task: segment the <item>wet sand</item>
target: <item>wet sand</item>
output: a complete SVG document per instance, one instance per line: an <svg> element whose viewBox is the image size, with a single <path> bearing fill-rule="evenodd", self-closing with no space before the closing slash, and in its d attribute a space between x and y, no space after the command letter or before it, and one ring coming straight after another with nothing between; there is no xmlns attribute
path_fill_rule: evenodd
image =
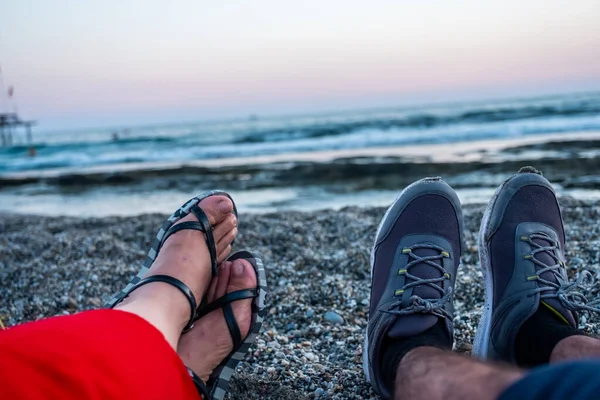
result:
<svg viewBox="0 0 600 400"><path fill-rule="evenodd" d="M401 173L407 180L417 176L424 176L436 171L452 176L475 172L512 172L515 165L540 164L552 170L564 168L565 173L579 171L576 175L596 173L600 157L600 132L567 133L538 135L522 138L444 144L370 148L351 150L322 151L243 158L200 160L183 163L134 163L86 168L68 168L26 172L0 174L0 189L8 187L35 183L83 189L87 186L104 185L128 185L157 182L161 185L181 186L202 180L242 188L277 187L298 184L328 184L340 179L347 181L364 180L375 172L386 174Z"/></svg>

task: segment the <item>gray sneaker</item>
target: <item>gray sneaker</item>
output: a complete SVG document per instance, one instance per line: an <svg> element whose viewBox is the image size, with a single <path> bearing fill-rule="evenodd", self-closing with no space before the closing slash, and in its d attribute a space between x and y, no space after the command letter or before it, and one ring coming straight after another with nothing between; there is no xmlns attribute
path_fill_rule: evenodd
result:
<svg viewBox="0 0 600 400"><path fill-rule="evenodd" d="M583 296L576 290L581 287L581 282L568 282L565 266L565 237L561 213L552 185L533 167L524 167L515 175L507 180L497 189L484 214L479 235L479 254L485 281L485 303L482 316L473 347L473 354L485 359L501 360L515 364L515 342L519 329L538 309L541 305L546 307L564 323L575 329L578 324L576 310L591 308L582 304Z"/></svg>
<svg viewBox="0 0 600 400"><path fill-rule="evenodd" d="M370 315L365 335L363 354L363 366L366 377L378 394L384 398L392 397L392 389L386 385L382 368L383 356L387 343L419 335L435 325L442 319L449 338L453 338L453 289L461 255L463 239L462 212L459 200L452 188L439 178L425 178L410 185L401 193L386 213L379 226L371 253L371 274L372 282L370 304Z"/></svg>

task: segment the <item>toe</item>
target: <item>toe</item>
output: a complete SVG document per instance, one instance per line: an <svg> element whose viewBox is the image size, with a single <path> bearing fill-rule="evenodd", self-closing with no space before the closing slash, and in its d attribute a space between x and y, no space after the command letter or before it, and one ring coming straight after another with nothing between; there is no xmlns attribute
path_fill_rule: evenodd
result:
<svg viewBox="0 0 600 400"><path fill-rule="evenodd" d="M247 289L255 288L257 283L255 271L250 263L246 260L239 259L234 261L231 267L231 272L228 291L230 292ZM232 303L232 309L243 338L246 337L250 329L252 315L251 308L252 299L245 299L243 300Z"/></svg>
<svg viewBox="0 0 600 400"><path fill-rule="evenodd" d="M226 260L229 255L230 255L232 248L231 244L228 244L219 254L217 257L217 263L219 264Z"/></svg>
<svg viewBox="0 0 600 400"><path fill-rule="evenodd" d="M214 196L210 196L202 200L199 204L199 206L204 212L207 216L210 223L214 226L222 222L227 217L232 213L233 209L233 203L227 196L219 195Z"/></svg>
<svg viewBox="0 0 600 400"><path fill-rule="evenodd" d="M218 254L219 254L226 249L226 247L232 243L236 237L238 233L238 231L237 227L232 227L228 232L222 235L220 239L214 238L217 243L216 247L217 253Z"/></svg>
<svg viewBox="0 0 600 400"><path fill-rule="evenodd" d="M219 253L229 244L235 239L235 234L233 237L229 235L236 226L237 220L234 214L228 214L213 230L213 235L214 239L217 244L217 253ZM237 230L235 232L237 235Z"/></svg>
<svg viewBox="0 0 600 400"><path fill-rule="evenodd" d="M212 231L216 244L220 241L224 235L228 233L231 229L237 225L237 217L232 213L233 209L233 203L227 196L211 196L206 198L199 203L199 206L206 215L210 223L213 227ZM193 213L190 213L175 223L174 225L190 221L199 221ZM217 253L219 253L219 249L217 249Z"/></svg>
<svg viewBox="0 0 600 400"><path fill-rule="evenodd" d="M206 298L209 303L214 301L217 297L216 292L219 281L223 279L221 278L220 280L220 275L218 272L217 276L216 276L212 279L206 294ZM225 262L219 266L219 270L217 271L221 271L225 266L229 262Z"/></svg>
<svg viewBox="0 0 600 400"><path fill-rule="evenodd" d="M231 268L231 274L229 284L230 288L229 291L239 290L246 289L255 288L257 283L256 276L254 269L249 261L242 259L238 259L233 261Z"/></svg>
<svg viewBox="0 0 600 400"><path fill-rule="evenodd" d="M219 268L218 272L219 280L215 290L215 300L223 296L227 293L228 282L231 271L232 263L223 263Z"/></svg>

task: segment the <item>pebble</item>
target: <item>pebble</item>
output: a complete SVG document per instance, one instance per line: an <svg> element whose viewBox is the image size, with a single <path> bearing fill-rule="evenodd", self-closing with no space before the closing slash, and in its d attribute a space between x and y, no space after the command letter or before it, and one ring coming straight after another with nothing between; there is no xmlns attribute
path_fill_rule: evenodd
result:
<svg viewBox="0 0 600 400"><path fill-rule="evenodd" d="M77 300L73 299L75 298L70 297L67 301L67 306L70 308L77 308L78 305Z"/></svg>
<svg viewBox="0 0 600 400"><path fill-rule="evenodd" d="M93 306L98 308L102 306L102 301L97 297L93 297L89 299L90 304L94 305Z"/></svg>
<svg viewBox="0 0 600 400"><path fill-rule="evenodd" d="M570 262L571 266L577 266L584 263L584 260L582 258L578 257L574 257L570 259Z"/></svg>
<svg viewBox="0 0 600 400"><path fill-rule="evenodd" d="M326 321L330 322L334 324L343 324L344 320L342 316L341 316L337 313L333 311L330 311L326 312L324 317Z"/></svg>

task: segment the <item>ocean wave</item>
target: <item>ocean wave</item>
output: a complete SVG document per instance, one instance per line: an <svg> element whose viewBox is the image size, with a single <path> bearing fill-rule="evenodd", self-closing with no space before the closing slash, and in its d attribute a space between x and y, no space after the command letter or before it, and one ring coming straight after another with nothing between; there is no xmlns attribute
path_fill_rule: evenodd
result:
<svg viewBox="0 0 600 400"><path fill-rule="evenodd" d="M252 132L239 138L237 143L257 143L277 141L287 141L291 139L308 138L317 138L344 135L354 131L369 129L388 130L392 129L429 128L446 125L469 124L477 123L482 124L497 122L506 122L531 119L536 120L552 117L571 117L596 116L600 114L600 94L598 98L573 101L566 101L551 105L529 105L493 108L485 107L471 110L449 113L445 110L429 113L420 113L410 114L394 118L365 120L354 122L342 122L318 124L290 130L289 128Z"/></svg>
<svg viewBox="0 0 600 400"><path fill-rule="evenodd" d="M427 107L408 109L373 110L299 117L260 119L214 124L186 124L169 127L150 127L125 130L118 140L111 140L111 132L92 131L75 134L61 133L59 139L51 135L40 135L36 147L37 157L28 157L28 146L22 144L10 147L0 147L0 173L70 167L74 168L129 163L188 161L221 158L247 157L312 151L410 145L506 138L551 133L600 130L600 93L523 101Z"/></svg>

